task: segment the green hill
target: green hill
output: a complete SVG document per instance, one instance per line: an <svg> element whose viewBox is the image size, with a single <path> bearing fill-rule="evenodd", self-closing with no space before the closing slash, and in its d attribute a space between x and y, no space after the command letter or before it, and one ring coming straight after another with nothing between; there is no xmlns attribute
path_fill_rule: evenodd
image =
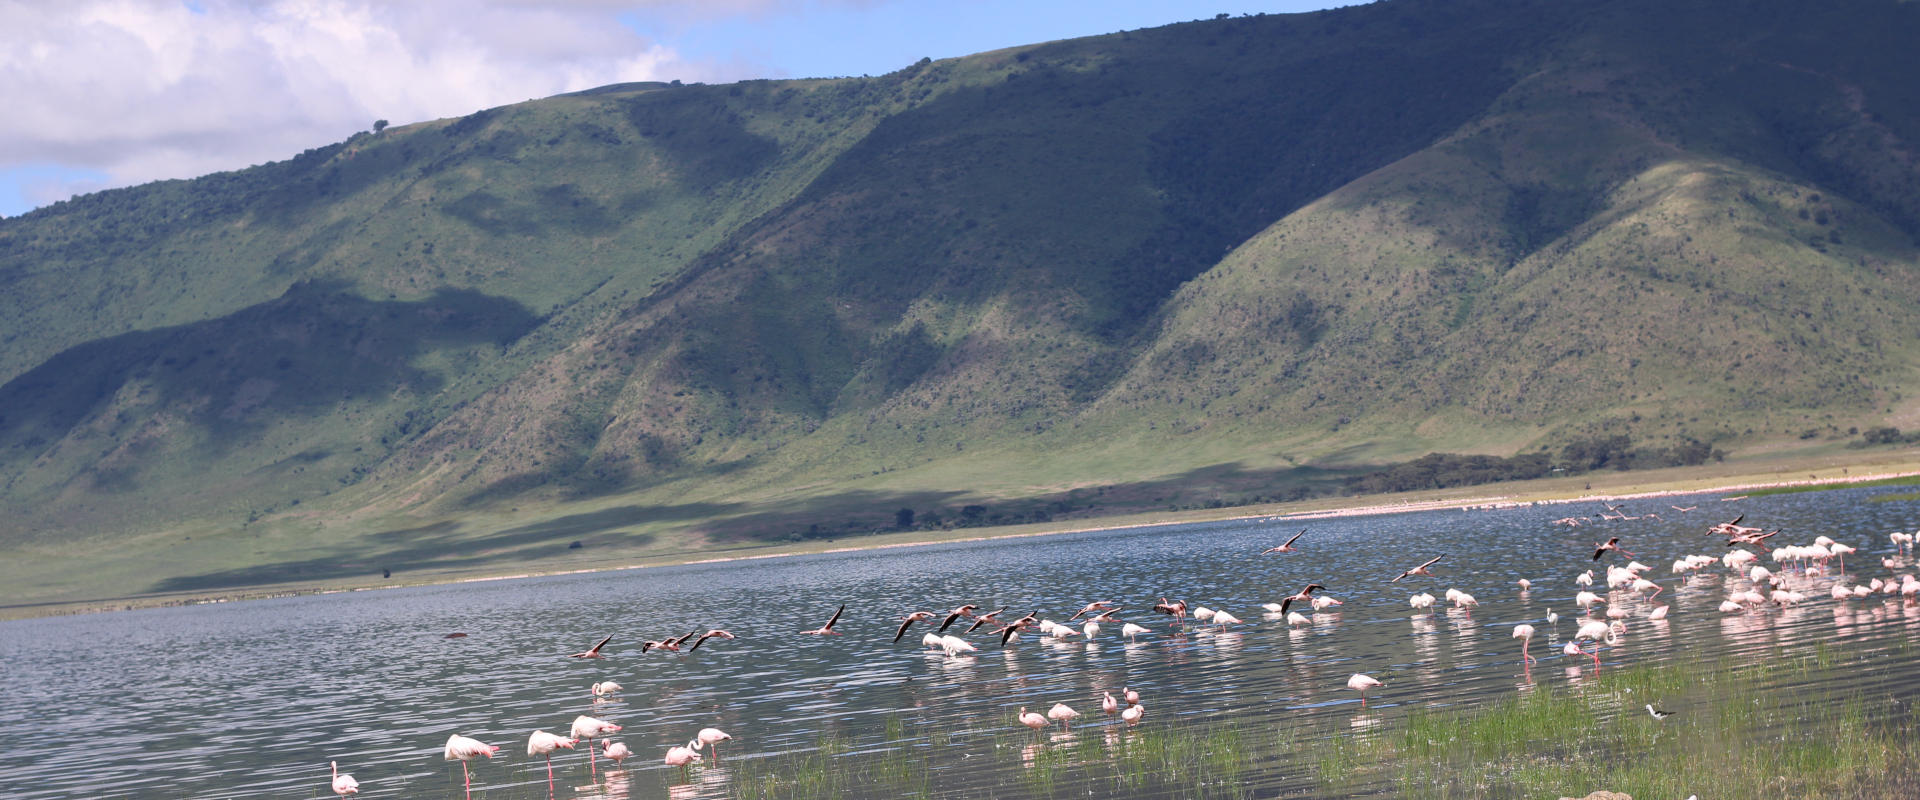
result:
<svg viewBox="0 0 1920 800"><path fill-rule="evenodd" d="M1311 14L1226 18L919 63L880 78L700 85L625 84L387 130L248 170L88 195L0 223L0 531L17 600L197 589L409 569L475 569L593 557L654 554L894 526L903 507L944 525L1279 497L1433 450L1513 455L1603 433L1659 444L1698 438L1738 453L1920 419L1920 341L1905 331L1920 300L1918 6L1886 0L1565 3L1523 0L1393 1Z"/></svg>

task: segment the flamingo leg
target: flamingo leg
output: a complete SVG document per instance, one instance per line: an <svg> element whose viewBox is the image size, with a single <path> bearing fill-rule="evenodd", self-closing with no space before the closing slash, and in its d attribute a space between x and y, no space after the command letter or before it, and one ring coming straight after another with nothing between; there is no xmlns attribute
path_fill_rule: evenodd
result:
<svg viewBox="0 0 1920 800"><path fill-rule="evenodd" d="M592 777L597 781L597 753L592 744L593 739L588 739L590 758L590 769Z"/></svg>
<svg viewBox="0 0 1920 800"><path fill-rule="evenodd" d="M555 795L554 782L551 764L551 757L549 753L547 757L547 770L549 782L550 800L554 800Z"/></svg>
<svg viewBox="0 0 1920 800"><path fill-rule="evenodd" d="M470 771L466 761L462 759L464 786L464 790L467 800L470 800L471 795Z"/></svg>

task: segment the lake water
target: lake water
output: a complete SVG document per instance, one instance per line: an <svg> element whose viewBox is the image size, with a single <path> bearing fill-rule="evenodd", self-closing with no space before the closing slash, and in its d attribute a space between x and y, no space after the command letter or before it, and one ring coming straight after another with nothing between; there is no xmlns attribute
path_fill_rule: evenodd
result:
<svg viewBox="0 0 1920 800"><path fill-rule="evenodd" d="M1671 617L1648 622L1649 604L1615 593L1634 613L1626 639L1600 654L1608 666L1749 654L1755 658L1818 641L1842 642L1856 664L1920 636L1920 612L1895 598L1837 602L1825 596L1831 577L1794 578L1810 599L1800 606L1728 616L1715 610L1732 580L1718 564L1690 579L1668 573L1683 553L1724 554L1724 540L1703 535L1706 526L1744 512L1748 523L1787 530L1772 541L1806 544L1823 534L1861 549L1846 565L1858 581L1890 575L1888 531L1920 528L1920 503L1870 501L1886 489L1855 489L1720 501L1716 494L1627 502L1630 513L1660 512L1664 520L1599 521L1599 502L1304 521L1240 521L244 602L0 623L0 737L0 794L15 798L328 796L328 761L359 778L363 797L461 797L461 768L439 754L452 732L502 746L500 758L474 763L475 797L545 797L546 763L524 751L531 730L563 733L578 713L614 720L636 756L613 775L593 775L583 746L555 758L560 797L728 797L730 771L811 748L829 733L855 753L932 746L925 731L946 730L934 794L1018 796L1020 762L978 745L1013 729L1013 709L1067 702L1084 713L1074 733L1097 738L1113 730L1097 709L1100 692L1131 685L1145 696L1146 725L1274 717L1377 723L1414 707L1467 704L1579 679L1583 660L1558 653L1577 622L1574 576L1593 566L1592 543L1617 535L1652 570ZM971 604L1064 620L1091 600L1119 600L1123 617L1153 630L1130 644L1111 625L1092 642L1023 637L1007 648L978 631L976 657L952 659L919 647L919 624L898 645L889 643L902 613ZM1147 607L1163 596L1230 611L1248 622L1227 631L1174 630ZM733 734L720 762L683 779L660 756L705 726ZM1295 629L1260 610L1311 581L1342 601ZM715 627L737 634L688 653L640 652L640 642ZM1453 588L1478 596L1477 610L1415 614L1407 596ZM1903 662L1860 678L1902 698L1920 694L1920 669ZM1250 777L1252 794L1312 795L1300 774L1278 768ZM1386 680L1363 712L1345 680L1356 671ZM1541 627L1526 670L1510 629L1522 621ZM1443 552L1434 577L1388 583L1396 573ZM843 636L803 636L844 603ZM608 679L626 687L615 702L595 702L588 686ZM611 632L605 660L567 659ZM1305 526L1296 553L1258 555ZM1574 530L1550 521L1579 513L1591 523ZM1544 614L1562 614L1551 644Z"/></svg>

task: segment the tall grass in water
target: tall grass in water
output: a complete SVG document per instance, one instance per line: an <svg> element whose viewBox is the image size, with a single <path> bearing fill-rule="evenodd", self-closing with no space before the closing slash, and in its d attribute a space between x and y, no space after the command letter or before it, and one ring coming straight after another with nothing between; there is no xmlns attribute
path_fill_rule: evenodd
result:
<svg viewBox="0 0 1920 800"><path fill-rule="evenodd" d="M1920 749L1913 711L1875 717L1868 705L1893 703L1892 698L1842 695L1819 701L1797 699L1790 678L1833 674L1831 652L1821 648L1801 657L1749 665L1723 664L1707 670L1676 666L1634 667L1610 673L1579 687L1537 690L1475 710L1413 711L1397 736L1382 736L1368 759L1348 758L1349 766L1367 777L1420 787L1419 797L1577 797L1602 788L1639 797L1792 797L1907 798L1920 796ZM1649 703L1677 714L1658 721L1644 710ZM1330 741L1321 747L1351 751L1359 745Z"/></svg>

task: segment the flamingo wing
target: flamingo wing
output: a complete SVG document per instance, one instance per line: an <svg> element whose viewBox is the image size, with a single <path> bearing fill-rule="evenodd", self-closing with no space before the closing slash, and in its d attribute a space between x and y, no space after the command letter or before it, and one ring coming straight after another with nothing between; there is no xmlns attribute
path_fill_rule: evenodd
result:
<svg viewBox="0 0 1920 800"><path fill-rule="evenodd" d="M896 643L901 640L907 630L915 620L916 618L910 614L902 623L898 629L893 640Z"/></svg>
<svg viewBox="0 0 1920 800"><path fill-rule="evenodd" d="M1307 529L1303 529L1297 533L1283 544L1282 547L1291 547L1295 541L1296 541L1305 533Z"/></svg>

